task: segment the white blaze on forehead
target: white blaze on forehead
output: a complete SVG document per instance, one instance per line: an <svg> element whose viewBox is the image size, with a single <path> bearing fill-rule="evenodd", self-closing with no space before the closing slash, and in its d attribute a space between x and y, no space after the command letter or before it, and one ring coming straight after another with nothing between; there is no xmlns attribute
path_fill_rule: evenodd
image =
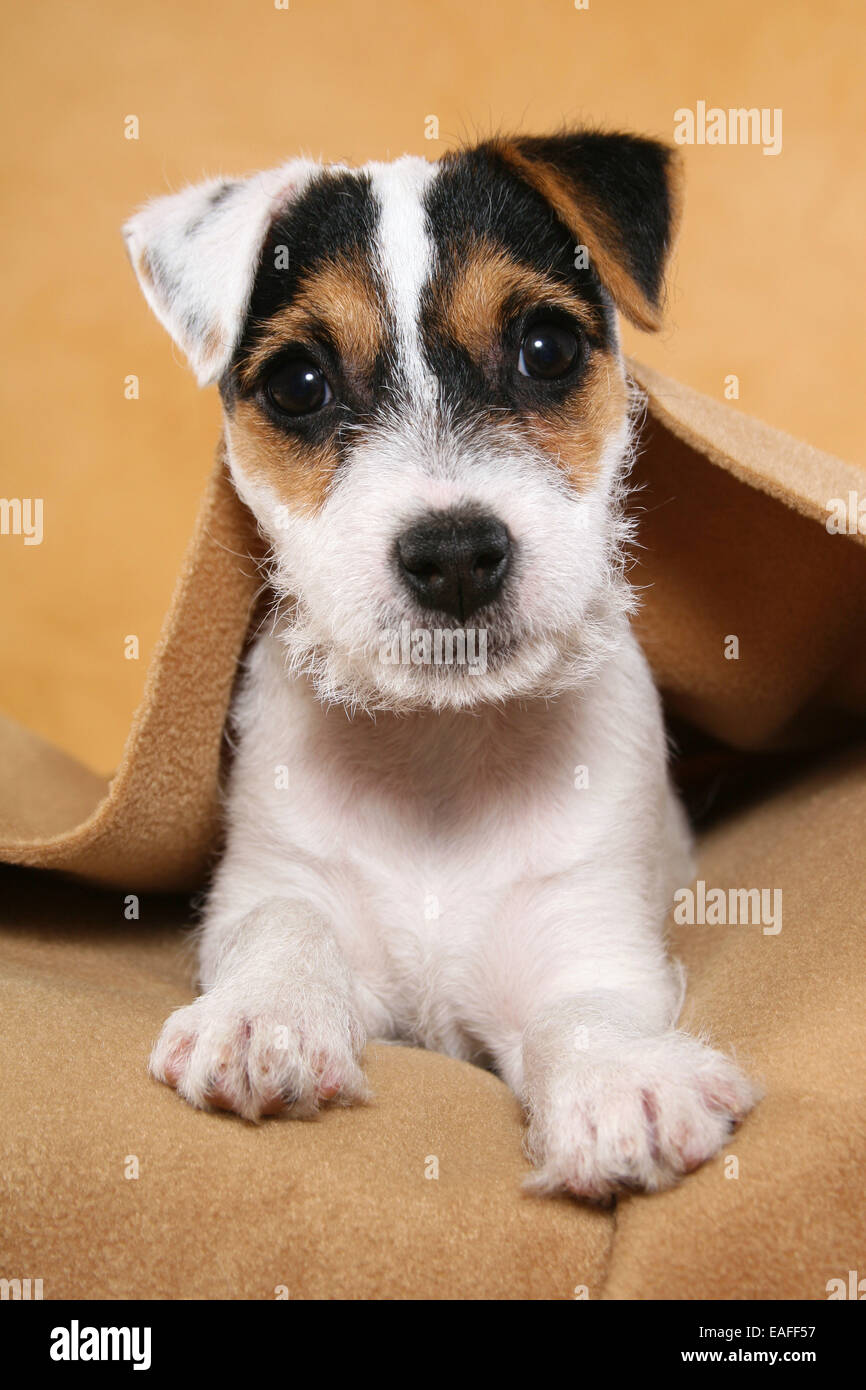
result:
<svg viewBox="0 0 866 1390"><path fill-rule="evenodd" d="M415 400L424 401L430 388L429 374L423 358L418 321L421 292L433 269L433 247L428 235L423 201L425 190L436 174L436 166L419 157L406 156L392 163L372 163L367 168L380 211L377 232L377 254L389 304L396 326L398 363L401 378Z"/></svg>

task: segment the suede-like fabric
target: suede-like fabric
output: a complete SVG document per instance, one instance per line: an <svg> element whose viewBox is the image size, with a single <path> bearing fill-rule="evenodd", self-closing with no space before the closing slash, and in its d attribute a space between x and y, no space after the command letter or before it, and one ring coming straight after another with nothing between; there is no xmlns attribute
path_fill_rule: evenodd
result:
<svg viewBox="0 0 866 1390"><path fill-rule="evenodd" d="M528 1167L522 1155L519 1105L501 1081L476 1067L418 1049L372 1044L365 1059L374 1097L364 1108L325 1110L312 1122L273 1120L255 1127L233 1116L195 1112L145 1073L148 1050L168 1011L191 998L188 961L180 933L187 907L182 901L142 897L138 924L125 921L123 894L102 894L9 868L0 871L0 1016L2 1020L0 1273L22 1270L42 1279L45 1298L272 1298L281 1284L292 1298L566 1298L576 1284L600 1287L614 1230L611 1214L520 1194ZM139 1178L124 1177L137 1158Z"/></svg>
<svg viewBox="0 0 866 1390"><path fill-rule="evenodd" d="M766 1097L718 1158L665 1194L621 1198L613 1211L523 1194L520 1108L501 1081L478 1068L418 1049L372 1044L366 1060L374 1097L367 1107L324 1111L315 1121L270 1120L256 1127L230 1116L196 1112L145 1074L148 1049L168 1011L191 998L182 901L143 894L138 923L124 920L124 894L72 886L32 870L0 869L0 1016L2 1020L0 1273L43 1278L45 1298L273 1298L281 1285L292 1298L638 1298L825 1298L827 1281L866 1267L866 982L863 969L862 827L866 821L866 752L860 749L710 833L701 847L700 873L709 886L783 886L782 931L766 936L760 926L676 927L671 945L690 970L686 1020L735 1052L766 1087Z"/></svg>
<svg viewBox="0 0 866 1390"><path fill-rule="evenodd" d="M688 967L690 985L682 1022L693 1029L709 1028L713 1040L732 1045L743 1065L763 1083L766 1095L719 1158L672 1190L647 1200L629 1196L618 1203L616 1238L604 1288L608 1298L827 1298L827 1281L866 1269L866 1201L862 1182L866 1157L866 972L863 967L866 912L863 890L863 856L866 821L866 748L836 756L821 770L794 780L768 799L708 834L700 846L698 873L709 887L778 887L782 893L782 929L776 936L757 926L682 926L673 932L674 949Z"/></svg>
<svg viewBox="0 0 866 1390"><path fill-rule="evenodd" d="M632 364L649 400L632 504L640 527L633 577L645 594L637 627L672 714L749 760L773 750L786 769L786 782L716 825L701 841L699 874L710 887L782 889L782 931L767 935L759 925L676 927L672 947L689 965L686 1021L738 1055L768 1093L720 1157L667 1194L624 1198L610 1211L524 1195L520 1107L501 1082L479 1069L422 1051L373 1044L367 1053L375 1100L359 1110L326 1110L313 1123L279 1119L253 1127L233 1117L195 1112L145 1075L146 1054L168 1011L191 998L191 962L180 928L190 920L188 902L155 891L200 887L220 836L218 783L226 713L256 594L256 529L230 488L218 459L120 767L110 785L14 724L0 726L0 910L0 1182L0 1276L43 1278L45 1297L203 1297L460 1298L591 1298L826 1297L827 1281L866 1266L866 1204L861 1177L866 1150L862 857L866 801L866 693L866 551L861 536L832 536L822 522L831 499L866 481L849 467ZM139 919L129 921L130 894L139 898Z"/></svg>
<svg viewBox="0 0 866 1390"><path fill-rule="evenodd" d="M12 721L0 719L0 763L8 772L0 781L0 860L67 870L100 882L166 889L195 886L203 874L219 825L218 780L224 723L258 580L252 554L256 547L255 526L227 480L220 449L138 708L117 773L108 784Z"/></svg>

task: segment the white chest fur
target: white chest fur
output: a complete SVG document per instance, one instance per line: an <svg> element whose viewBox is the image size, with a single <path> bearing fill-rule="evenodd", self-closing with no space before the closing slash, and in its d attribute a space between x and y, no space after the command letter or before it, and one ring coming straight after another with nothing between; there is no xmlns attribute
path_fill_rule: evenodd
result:
<svg viewBox="0 0 866 1390"><path fill-rule="evenodd" d="M615 927L620 953L645 933L654 941L665 912L665 894L683 880L684 834L667 792L664 741L657 696L639 649L630 636L584 693L481 711L350 716L340 707L324 709L304 679L287 677L281 645L272 637L261 637L252 652L235 713L237 751L228 792L229 839L208 912L213 927L241 917L266 895L303 901L331 923L360 985L368 1028L381 1034L406 1036L465 1055L478 1051L479 1025L496 1010L509 1012L497 966L511 955L542 951L548 964L567 954L569 976L596 955L606 933Z"/></svg>

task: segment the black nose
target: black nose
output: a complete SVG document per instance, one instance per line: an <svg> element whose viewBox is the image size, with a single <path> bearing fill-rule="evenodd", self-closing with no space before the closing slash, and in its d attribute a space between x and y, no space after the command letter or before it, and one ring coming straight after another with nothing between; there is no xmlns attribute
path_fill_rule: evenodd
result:
<svg viewBox="0 0 866 1390"><path fill-rule="evenodd" d="M399 536L396 547L398 567L402 578L415 599L423 607L437 610L463 621L498 595L509 567L511 544L506 527L494 517L463 518L451 515L436 515L414 524Z"/></svg>

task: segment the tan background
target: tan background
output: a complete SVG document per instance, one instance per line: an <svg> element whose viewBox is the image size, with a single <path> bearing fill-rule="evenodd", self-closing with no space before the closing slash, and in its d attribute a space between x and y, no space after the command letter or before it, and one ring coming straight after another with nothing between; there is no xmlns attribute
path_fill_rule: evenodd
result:
<svg viewBox="0 0 866 1390"><path fill-rule="evenodd" d="M863 199L862 3L815 4L810 0L734 0L723 7L662 0L592 0L584 13L569 0L382 1L292 0L287 13L266 0L140 0L135 4L44 2L6 8L2 113L5 208L0 245L6 360L0 383L3 458L0 495L44 498L46 538L39 548L0 536L0 707L105 772L118 756L207 473L219 422L215 393L200 394L137 292L118 229L138 201L202 176L268 167L299 151L360 162L411 151L433 157L462 138L500 127L537 131L580 119L671 137L675 108L696 105L782 107L784 147L775 159L752 147L687 147L687 212L673 279L668 329L655 340L628 333L628 349L699 389L721 398L726 373L740 376L740 408L840 456L862 461ZM122 380L130 372L141 377L141 400L125 401ZM132 632L141 639L140 661L123 660L123 639ZM131 113L141 120L140 140L124 140L123 121ZM424 140L424 121L438 116L441 141Z"/></svg>

